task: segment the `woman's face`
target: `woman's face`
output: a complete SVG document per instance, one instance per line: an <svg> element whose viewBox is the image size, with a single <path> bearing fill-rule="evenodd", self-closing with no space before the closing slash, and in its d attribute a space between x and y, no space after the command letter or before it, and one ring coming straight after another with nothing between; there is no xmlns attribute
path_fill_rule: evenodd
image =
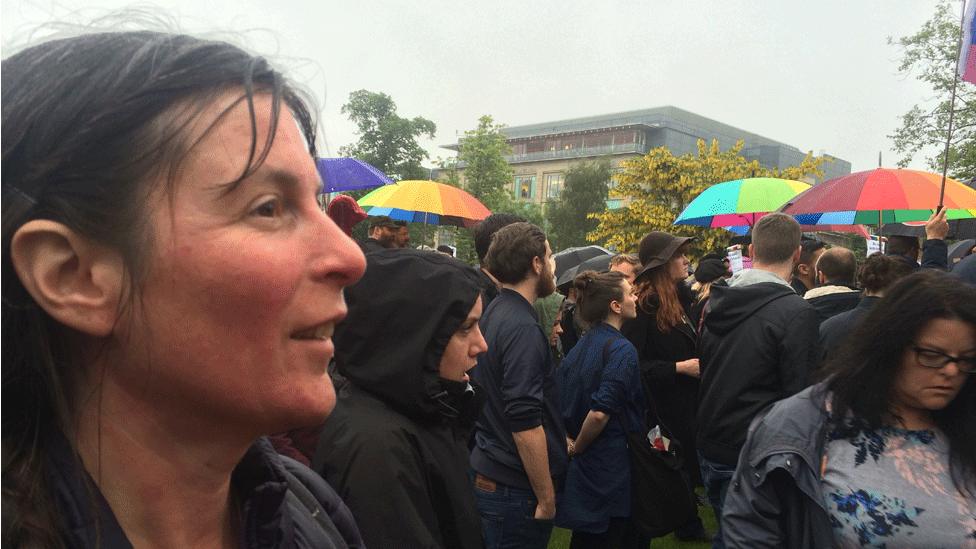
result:
<svg viewBox="0 0 976 549"><path fill-rule="evenodd" d="M976 352L976 331L973 326L957 319L932 319L921 331L905 352L893 386L893 400L897 407L906 407L925 412L941 410L951 403L971 375L961 371L956 363L952 362L941 368L928 368L919 364L915 347L938 352L957 357L971 358Z"/></svg>
<svg viewBox="0 0 976 549"><path fill-rule="evenodd" d="M620 304L620 314L625 319L634 319L637 315L637 296L632 285L626 279L621 282L621 290L623 293L623 298Z"/></svg>
<svg viewBox="0 0 976 549"><path fill-rule="evenodd" d="M482 334L478 323L482 313L482 300L479 295L467 317L449 341L443 353L439 367L439 374L442 378L454 381L468 381L467 371L474 367L477 363L477 356L487 351L487 344Z"/></svg>
<svg viewBox="0 0 976 549"><path fill-rule="evenodd" d="M560 336L564 333L561 324L561 315L562 314L558 315L551 328L549 336L549 342L551 347L556 347L559 341Z"/></svg>
<svg viewBox="0 0 976 549"><path fill-rule="evenodd" d="M688 267L690 262L686 255L686 247L680 247L668 262L668 268L672 279L676 281L682 280L688 277Z"/></svg>
<svg viewBox="0 0 976 549"><path fill-rule="evenodd" d="M263 165L231 191L225 184L238 178L246 164L251 143L251 123L246 102L240 100L207 132L217 115L238 99L239 93L229 93L217 99L189 130L191 139L203 136L184 160L170 194L159 191L149 204L153 233L147 275L138 291L131 322L119 323L126 367L108 369L116 384L152 400L144 404L158 412L187 415L260 434L321 421L333 409L336 397L326 370L334 351L332 336L336 324L347 314L341 288L358 280L366 265L359 248L327 217L316 202L321 182L295 120L283 106L272 146ZM264 148L270 121L271 97L259 94L254 98L259 152Z"/></svg>

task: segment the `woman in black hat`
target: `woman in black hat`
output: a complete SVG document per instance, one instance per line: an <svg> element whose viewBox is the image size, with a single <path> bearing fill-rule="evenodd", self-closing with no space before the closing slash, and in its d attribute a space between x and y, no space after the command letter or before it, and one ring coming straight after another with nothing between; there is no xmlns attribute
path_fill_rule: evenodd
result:
<svg viewBox="0 0 976 549"><path fill-rule="evenodd" d="M689 319L691 300L679 287L687 276L689 261L685 254L692 237L679 237L655 231L644 237L640 243L639 256L643 268L637 276L638 309L636 318L624 325L623 332L638 350L641 375L646 396L656 408L660 421L670 429L685 451L685 468L693 485L700 484L697 462L695 458L695 418L699 379L699 366L696 354L697 331ZM674 533L680 539L707 539L700 518L696 517Z"/></svg>

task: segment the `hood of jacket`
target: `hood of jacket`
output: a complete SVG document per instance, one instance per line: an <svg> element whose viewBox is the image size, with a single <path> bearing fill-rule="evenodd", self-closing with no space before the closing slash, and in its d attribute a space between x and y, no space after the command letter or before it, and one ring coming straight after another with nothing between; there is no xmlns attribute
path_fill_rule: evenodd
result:
<svg viewBox="0 0 976 549"><path fill-rule="evenodd" d="M790 295L795 296L796 292L786 281L771 273L754 269L748 269L737 273L725 283L721 281L713 285L710 292L709 311L704 322L709 331L719 335L728 333L738 326L748 317L771 302Z"/></svg>
<svg viewBox="0 0 976 549"><path fill-rule="evenodd" d="M388 249L368 254L365 274L359 282L345 290L345 297L349 311L347 318L337 327L335 337L337 369L347 380L404 414L413 417L436 417L441 409L438 400L445 397L444 384L438 374L440 361L448 342L466 318L481 293L480 276L474 269L444 254L408 249Z"/></svg>

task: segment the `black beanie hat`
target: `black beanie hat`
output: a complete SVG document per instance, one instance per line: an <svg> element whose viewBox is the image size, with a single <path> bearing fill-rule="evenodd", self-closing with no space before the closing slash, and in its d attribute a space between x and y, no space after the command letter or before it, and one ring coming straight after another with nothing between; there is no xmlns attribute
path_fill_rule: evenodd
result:
<svg viewBox="0 0 976 549"><path fill-rule="evenodd" d="M694 275L695 280L701 283L712 282L729 273L723 261L716 259L704 259L699 263Z"/></svg>

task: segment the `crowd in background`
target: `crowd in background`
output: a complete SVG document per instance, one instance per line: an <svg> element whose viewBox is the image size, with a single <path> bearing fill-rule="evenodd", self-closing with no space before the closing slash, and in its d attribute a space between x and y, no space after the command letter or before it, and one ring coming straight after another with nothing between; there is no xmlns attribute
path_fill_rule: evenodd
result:
<svg viewBox="0 0 976 549"><path fill-rule="evenodd" d="M641 239L636 255L617 254L604 269L584 271L557 287L552 246L541 228L510 214L493 214L473 229L478 267L455 260L451 249L411 250L406 224L382 217L370 218L368 240L353 243L348 219L330 219L316 199L322 184L314 166L315 127L308 107L285 79L264 61L227 44L156 32L122 32L52 40L3 60L3 538L16 547L547 547L554 525L572 530L571 547L646 547L665 533L722 547L974 546L976 537L976 254L948 265L945 212L932 214L924 239L889 238L887 252L858 263L852 251L805 238L793 217L772 213L755 224L746 250L750 267L733 273L721 250L691 265L691 237L652 231ZM675 491L648 492L636 465L635 448L679 457ZM707 532L698 512L698 485L719 518L719 531Z"/></svg>

